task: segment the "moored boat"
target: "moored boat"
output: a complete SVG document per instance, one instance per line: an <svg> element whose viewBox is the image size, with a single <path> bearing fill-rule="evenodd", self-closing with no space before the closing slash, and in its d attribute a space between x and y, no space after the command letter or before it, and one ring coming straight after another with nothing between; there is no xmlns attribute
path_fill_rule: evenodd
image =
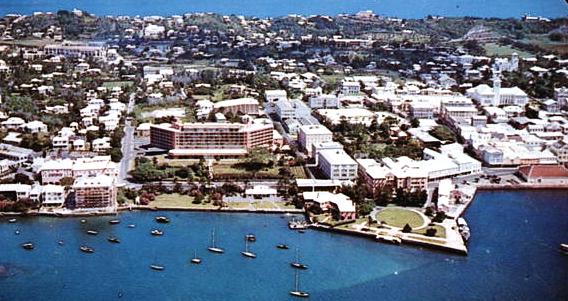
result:
<svg viewBox="0 0 568 301"><path fill-rule="evenodd" d="M17 219L13 218L11 219L9 219L8 222L11 223L16 223L17 221Z"/></svg>
<svg viewBox="0 0 568 301"><path fill-rule="evenodd" d="M256 254L250 251L249 252L248 243L249 241L246 237L245 239L245 250L241 252L242 255L249 258L256 258Z"/></svg>
<svg viewBox="0 0 568 301"><path fill-rule="evenodd" d="M301 263L299 257L299 252L297 248L296 251L296 256L295 261L290 263L291 267L298 269L302 269L303 270L308 269L308 266L304 264Z"/></svg>
<svg viewBox="0 0 568 301"><path fill-rule="evenodd" d="M133 224L129 224L128 227L129 228L134 228L137 226Z"/></svg>
<svg viewBox="0 0 568 301"><path fill-rule="evenodd" d="M169 223L170 221L167 217L163 216L157 216L159 217L155 217L155 221L159 223Z"/></svg>
<svg viewBox="0 0 568 301"><path fill-rule="evenodd" d="M150 267L150 268L154 270L161 271L165 269L165 267L160 265L155 264L151 264Z"/></svg>
<svg viewBox="0 0 568 301"><path fill-rule="evenodd" d="M90 247L86 246L82 246L80 247L80 251L81 251L85 253L94 253L94 249Z"/></svg>
<svg viewBox="0 0 568 301"><path fill-rule="evenodd" d="M120 243L120 240L116 237L112 236L107 239L107 240L112 243Z"/></svg>
<svg viewBox="0 0 568 301"><path fill-rule="evenodd" d="M224 253L224 249L221 248L216 246L215 239L215 230L212 231L211 240L211 244L208 248L209 251L215 253Z"/></svg>
<svg viewBox="0 0 568 301"><path fill-rule="evenodd" d="M34 248L34 247L33 243L29 242L21 244L21 247L26 250L33 250Z"/></svg>
<svg viewBox="0 0 568 301"><path fill-rule="evenodd" d="M304 221L297 221L294 219L290 221L289 221L288 225L290 230L303 230L307 228L308 226L308 224Z"/></svg>
<svg viewBox="0 0 568 301"><path fill-rule="evenodd" d="M304 291L300 290L299 281L299 274L297 270L295 273L295 285L293 290L289 292L291 296L305 298L309 297L309 293L308 293Z"/></svg>
<svg viewBox="0 0 568 301"><path fill-rule="evenodd" d="M98 231L94 230L88 230L86 233L90 235L98 235Z"/></svg>
<svg viewBox="0 0 568 301"><path fill-rule="evenodd" d="M151 231L151 235L158 236L159 236L163 235L163 231L157 230L159 229L155 229Z"/></svg>
<svg viewBox="0 0 568 301"><path fill-rule="evenodd" d="M246 240L250 242L255 242L256 240L256 238L254 234L247 234L245 237Z"/></svg>
<svg viewBox="0 0 568 301"><path fill-rule="evenodd" d="M568 254L568 244L560 244L560 250Z"/></svg>
<svg viewBox="0 0 568 301"><path fill-rule="evenodd" d="M198 256L197 258L196 251L195 249L194 251L194 256L191 260L191 263L196 264L200 264L201 262L201 260Z"/></svg>
<svg viewBox="0 0 568 301"><path fill-rule="evenodd" d="M120 220L116 219L112 219L114 220L110 220L109 223L110 224L114 224L112 225L116 224L119 224L120 222Z"/></svg>
<svg viewBox="0 0 568 301"><path fill-rule="evenodd" d="M276 248L286 250L290 248L285 244L278 244L276 247Z"/></svg>

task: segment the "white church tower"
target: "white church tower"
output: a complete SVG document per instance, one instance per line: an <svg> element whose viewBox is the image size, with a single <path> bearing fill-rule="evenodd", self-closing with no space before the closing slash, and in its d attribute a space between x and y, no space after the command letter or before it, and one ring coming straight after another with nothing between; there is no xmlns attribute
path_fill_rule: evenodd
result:
<svg viewBox="0 0 568 301"><path fill-rule="evenodd" d="M493 72L494 76L493 77L493 91L494 95L493 104L494 106L498 106L500 104L500 100L501 94L500 96L501 90L501 81L500 77L501 73L499 70L495 70L494 68Z"/></svg>

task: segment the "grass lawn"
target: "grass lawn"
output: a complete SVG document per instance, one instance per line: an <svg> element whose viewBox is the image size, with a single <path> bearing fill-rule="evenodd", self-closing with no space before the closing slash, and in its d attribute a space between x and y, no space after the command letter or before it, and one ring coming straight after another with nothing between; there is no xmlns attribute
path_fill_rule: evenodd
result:
<svg viewBox="0 0 568 301"><path fill-rule="evenodd" d="M250 204L249 202L229 202L227 203L228 207L238 209L242 209L249 208Z"/></svg>
<svg viewBox="0 0 568 301"><path fill-rule="evenodd" d="M483 45L483 46L488 56L505 56L509 57L512 53L516 52L519 56L521 58L532 57L533 55L531 53L523 51L519 49L512 48L511 46L504 46L494 43L487 43Z"/></svg>
<svg viewBox="0 0 568 301"><path fill-rule="evenodd" d="M254 202L253 205L255 208L260 209L277 209L271 202L263 201L259 202Z"/></svg>
<svg viewBox="0 0 568 301"><path fill-rule="evenodd" d="M161 194L157 196L154 201L150 203L150 206L157 207L168 207L185 208L194 206L198 206L200 204L191 204L194 198L190 196L186 195L182 195L175 193L171 194Z"/></svg>
<svg viewBox="0 0 568 301"><path fill-rule="evenodd" d="M412 231L412 233L422 234L425 235L428 228L432 228L436 229L436 233L434 237L442 238L446 238L446 232L444 227L439 225L435 225L430 227L430 226L420 230Z"/></svg>
<svg viewBox="0 0 568 301"><path fill-rule="evenodd" d="M411 210L406 209L397 207L382 209L376 216L376 220L379 222L384 221L387 225L395 227L402 228L408 223L412 228L415 228L423 225L425 221L423 217L419 214Z"/></svg>
<svg viewBox="0 0 568 301"><path fill-rule="evenodd" d="M293 175L296 179L302 179L307 178L305 171L303 166L292 166L290 169Z"/></svg>

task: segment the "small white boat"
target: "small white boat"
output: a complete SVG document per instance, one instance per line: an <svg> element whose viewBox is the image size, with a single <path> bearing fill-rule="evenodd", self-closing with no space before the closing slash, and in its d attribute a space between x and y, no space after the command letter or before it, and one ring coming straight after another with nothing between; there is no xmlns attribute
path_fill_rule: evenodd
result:
<svg viewBox="0 0 568 301"><path fill-rule="evenodd" d="M256 254L252 252L249 251L248 246L248 241L249 241L246 237L245 240L245 250L241 252L242 255L249 258L256 258Z"/></svg>
<svg viewBox="0 0 568 301"><path fill-rule="evenodd" d="M299 274L297 270L296 269L295 276L295 283L294 290L293 290L289 292L291 296L305 298L309 297L309 293L300 290L299 281Z"/></svg>
<svg viewBox="0 0 568 301"><path fill-rule="evenodd" d="M568 253L568 244L560 244L560 250L566 253Z"/></svg>
<svg viewBox="0 0 568 301"><path fill-rule="evenodd" d="M163 231L161 231L157 229L151 231L151 235L158 236L159 236L163 235Z"/></svg>
<svg viewBox="0 0 568 301"><path fill-rule="evenodd" d="M288 225L290 230L304 230L308 228L308 224L304 221L299 221L293 220L291 221L290 221Z"/></svg>
<svg viewBox="0 0 568 301"><path fill-rule="evenodd" d="M92 235L98 235L98 231L94 230L89 230L88 229L87 234Z"/></svg>
<svg viewBox="0 0 568 301"><path fill-rule="evenodd" d="M112 225L116 224L119 224L120 222L120 220L116 219L112 220L111 221L110 219L109 224L114 224Z"/></svg>
<svg viewBox="0 0 568 301"><path fill-rule="evenodd" d="M195 264L199 264L201 263L201 259L197 257L196 252L196 250L194 250L194 256L191 260L191 263Z"/></svg>
<svg viewBox="0 0 568 301"><path fill-rule="evenodd" d="M154 270L161 271L165 269L165 267L160 265L155 264L151 264L150 267L150 268Z"/></svg>
<svg viewBox="0 0 568 301"><path fill-rule="evenodd" d="M9 219L8 222L11 223L16 223L17 221L17 219L13 218L11 219Z"/></svg>
<svg viewBox="0 0 568 301"><path fill-rule="evenodd" d="M32 250L34 249L34 245L30 242L26 242L28 243L24 243L20 246L24 249L27 250Z"/></svg>
<svg viewBox="0 0 568 301"><path fill-rule="evenodd" d="M81 246L80 249L82 252L87 253L94 253L94 249L87 246Z"/></svg>
<svg viewBox="0 0 568 301"><path fill-rule="evenodd" d="M308 266L304 264L301 263L299 257L299 252L297 248L296 251L296 256L295 261L290 263L290 266L294 268L299 269L305 270L308 269Z"/></svg>
<svg viewBox="0 0 568 301"><path fill-rule="evenodd" d="M134 228L137 226L133 224L129 224L128 227L129 228Z"/></svg>
<svg viewBox="0 0 568 301"><path fill-rule="evenodd" d="M209 247L208 248L209 251L215 253L224 253L224 249L221 248L216 246L215 239L215 230L212 231L211 240L211 246Z"/></svg>

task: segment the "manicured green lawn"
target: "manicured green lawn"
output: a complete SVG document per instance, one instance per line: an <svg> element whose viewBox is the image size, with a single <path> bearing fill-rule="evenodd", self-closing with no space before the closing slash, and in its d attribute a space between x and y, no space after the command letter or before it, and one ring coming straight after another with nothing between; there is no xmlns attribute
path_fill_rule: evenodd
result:
<svg viewBox="0 0 568 301"><path fill-rule="evenodd" d="M408 223L412 228L415 228L423 225L425 221L423 217L419 214L411 210L403 208L394 207L392 208L386 208L380 211L376 216L377 222L382 222L384 221L387 225L395 227L402 228Z"/></svg>
<svg viewBox="0 0 568 301"><path fill-rule="evenodd" d="M199 204L192 204L193 197L186 195L182 195L175 193L171 194L161 194L157 196L154 201L149 204L150 206L155 207L170 207L183 208L199 206Z"/></svg>

